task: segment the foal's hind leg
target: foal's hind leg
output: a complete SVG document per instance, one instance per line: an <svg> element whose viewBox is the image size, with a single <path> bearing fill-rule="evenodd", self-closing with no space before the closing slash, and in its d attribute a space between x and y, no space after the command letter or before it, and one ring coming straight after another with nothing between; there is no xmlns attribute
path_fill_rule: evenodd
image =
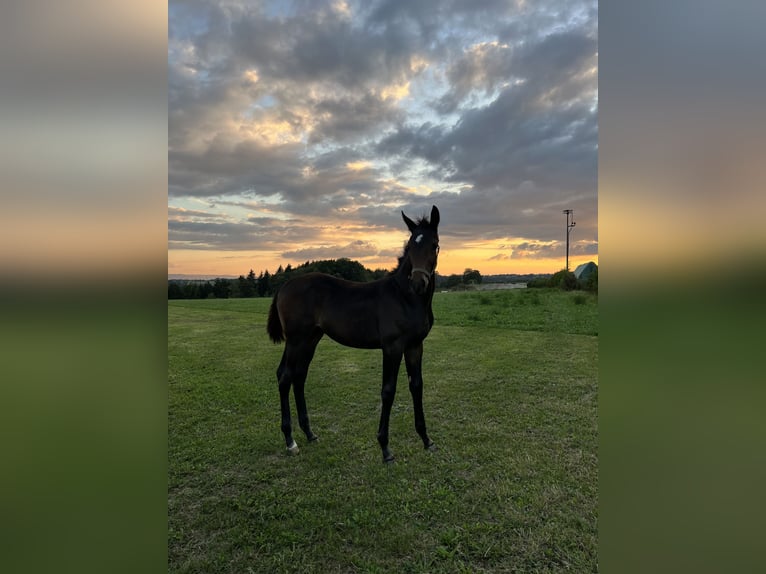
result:
<svg viewBox="0 0 766 574"><path fill-rule="evenodd" d="M422 344L406 350L404 354L405 362L409 383L409 388L412 396L415 424L416 430L423 442L426 449L433 450L435 447L434 443L428 436L424 414L422 397L423 391L422 368L421 369L423 348Z"/></svg>
<svg viewBox="0 0 766 574"><path fill-rule="evenodd" d="M288 360L289 358L288 347L286 347L283 353L281 361L277 370L277 374L280 398L281 418L281 429L285 438L287 448L290 453L298 453L298 448L292 436L292 430L289 399L289 394L292 376Z"/></svg>
<svg viewBox="0 0 766 574"><path fill-rule="evenodd" d="M293 387L300 428L301 428L310 442L318 440L318 436L313 433L310 427L310 423L306 405L304 393L305 374L302 381L296 381Z"/></svg>
<svg viewBox="0 0 766 574"><path fill-rule="evenodd" d="M306 435L309 441L317 440L317 436L311 431L304 394L304 387L309 365L312 359L316 346L321 338L323 333L317 330L305 336L294 334L288 337L280 366L277 371L279 383L280 402L282 419L281 428L284 435L287 448L290 453L294 454L299 452L297 444L292 435L292 425L290 413L289 394L291 385L293 388L300 427Z"/></svg>
<svg viewBox="0 0 766 574"><path fill-rule="evenodd" d="M312 337L306 344L301 346L296 358L296 368L295 377L293 383L293 389L300 427L303 431L310 442L316 441L319 438L312 432L306 405L304 390L309 365L313 357L317 345L323 334L318 328L312 335Z"/></svg>

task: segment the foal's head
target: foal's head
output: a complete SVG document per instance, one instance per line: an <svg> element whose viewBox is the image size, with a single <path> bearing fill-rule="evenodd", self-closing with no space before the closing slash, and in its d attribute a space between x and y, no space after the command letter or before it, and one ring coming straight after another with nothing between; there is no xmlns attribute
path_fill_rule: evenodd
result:
<svg viewBox="0 0 766 574"><path fill-rule="evenodd" d="M404 255L409 258L411 265L411 270L409 278L411 286L416 293L423 294L428 288L430 282L434 280L434 274L436 269L439 246L438 226L440 219L439 210L434 205L429 219L422 218L415 223L402 212L403 219L411 233Z"/></svg>

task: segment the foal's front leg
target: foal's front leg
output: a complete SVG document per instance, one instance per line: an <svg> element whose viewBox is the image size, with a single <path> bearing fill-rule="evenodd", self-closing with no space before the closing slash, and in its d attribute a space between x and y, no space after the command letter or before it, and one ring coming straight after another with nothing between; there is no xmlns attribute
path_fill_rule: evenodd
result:
<svg viewBox="0 0 766 574"><path fill-rule="evenodd" d="M428 437L423 408L422 393L423 395L422 364L422 356L423 348L422 343L414 347L406 350L404 354L406 370L408 374L409 388L412 396L416 431L422 439L425 448L431 450L435 448L434 442Z"/></svg>
<svg viewBox="0 0 766 574"><path fill-rule="evenodd" d="M388 463L393 461L394 457L388 448L389 438L389 422L391 410L396 391L397 379L402 357L402 352L398 350L392 351L383 350L383 380L381 392L381 398L382 404L380 421L377 438L381 448L384 463Z"/></svg>

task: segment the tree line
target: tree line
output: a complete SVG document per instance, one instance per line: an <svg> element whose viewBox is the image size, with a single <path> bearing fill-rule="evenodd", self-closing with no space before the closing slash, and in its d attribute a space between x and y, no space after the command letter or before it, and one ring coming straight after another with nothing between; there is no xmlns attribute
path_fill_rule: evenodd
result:
<svg viewBox="0 0 766 574"><path fill-rule="evenodd" d="M233 279L219 278L212 280L168 280L168 299L221 298L272 297L284 283L292 277L311 272L321 272L353 281L365 282L380 278L389 272L384 269L369 270L358 262L345 258L336 259L306 262L295 267L288 263L284 268L281 264L274 274L264 269L257 277L252 269L246 274Z"/></svg>
<svg viewBox="0 0 766 574"><path fill-rule="evenodd" d="M288 263L284 268L281 264L273 274L267 270L261 271L258 275L251 269L247 275L241 275L237 278L217 278L213 280L200 280L172 279L168 280L168 299L244 298L273 296L286 281L298 275L311 272L320 272L353 281L366 282L381 278L389 274L388 270L379 268L374 270L366 268L359 262L345 258L315 261L308 261L294 268ZM436 286L442 288L452 288L462 285L478 284L482 282L482 277L479 271L468 268L463 273L446 276L436 275Z"/></svg>
<svg viewBox="0 0 766 574"><path fill-rule="evenodd" d="M578 279L572 271L563 269L546 278L545 277L526 282L528 288L559 288L566 291L581 290L598 293L598 268L596 267L588 276L582 279Z"/></svg>

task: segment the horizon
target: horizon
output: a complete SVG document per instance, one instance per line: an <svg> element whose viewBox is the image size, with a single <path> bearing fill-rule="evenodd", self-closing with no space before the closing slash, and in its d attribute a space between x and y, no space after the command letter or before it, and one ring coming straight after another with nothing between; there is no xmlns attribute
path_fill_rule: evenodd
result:
<svg viewBox="0 0 766 574"><path fill-rule="evenodd" d="M252 268L245 273L241 273L237 275L203 274L183 274L185 273L168 274L168 280L203 280L226 279L236 279L240 277L246 277L251 270L257 276L268 271L271 276L279 272L279 267L285 270L287 265L282 265L273 270L266 269L256 270ZM563 268L555 271L541 272L518 273L512 272L488 273L484 273L477 269L472 269L480 272L483 277L514 276L520 277L527 276L540 276L551 275L563 269ZM469 267L458 273L443 273L436 269L436 276L447 277L453 275L460 275L469 270ZM310 260L294 266L290 265L292 270L306 263L315 263L322 260ZM574 272L577 267L570 266L569 271ZM597 261L591 261L593 260L582 263L585 264L592 262L598 265ZM365 267L369 272L377 270ZM386 271L392 271L394 268L386 268Z"/></svg>
<svg viewBox="0 0 766 574"><path fill-rule="evenodd" d="M565 267L566 222L563 209L573 209L576 225L571 234L570 269L590 260L598 263L597 178L598 134L598 27L596 2L574 2L551 11L551 2L477 10L466 6L416 5L336 0L313 3L310 9L274 2L238 8L218 1L201 6L169 3L168 52L168 274L234 276L312 260L350 258L371 269L393 267L408 236L399 211L415 219L437 205L441 213L439 273L450 276L471 267L486 275L552 273Z"/></svg>

